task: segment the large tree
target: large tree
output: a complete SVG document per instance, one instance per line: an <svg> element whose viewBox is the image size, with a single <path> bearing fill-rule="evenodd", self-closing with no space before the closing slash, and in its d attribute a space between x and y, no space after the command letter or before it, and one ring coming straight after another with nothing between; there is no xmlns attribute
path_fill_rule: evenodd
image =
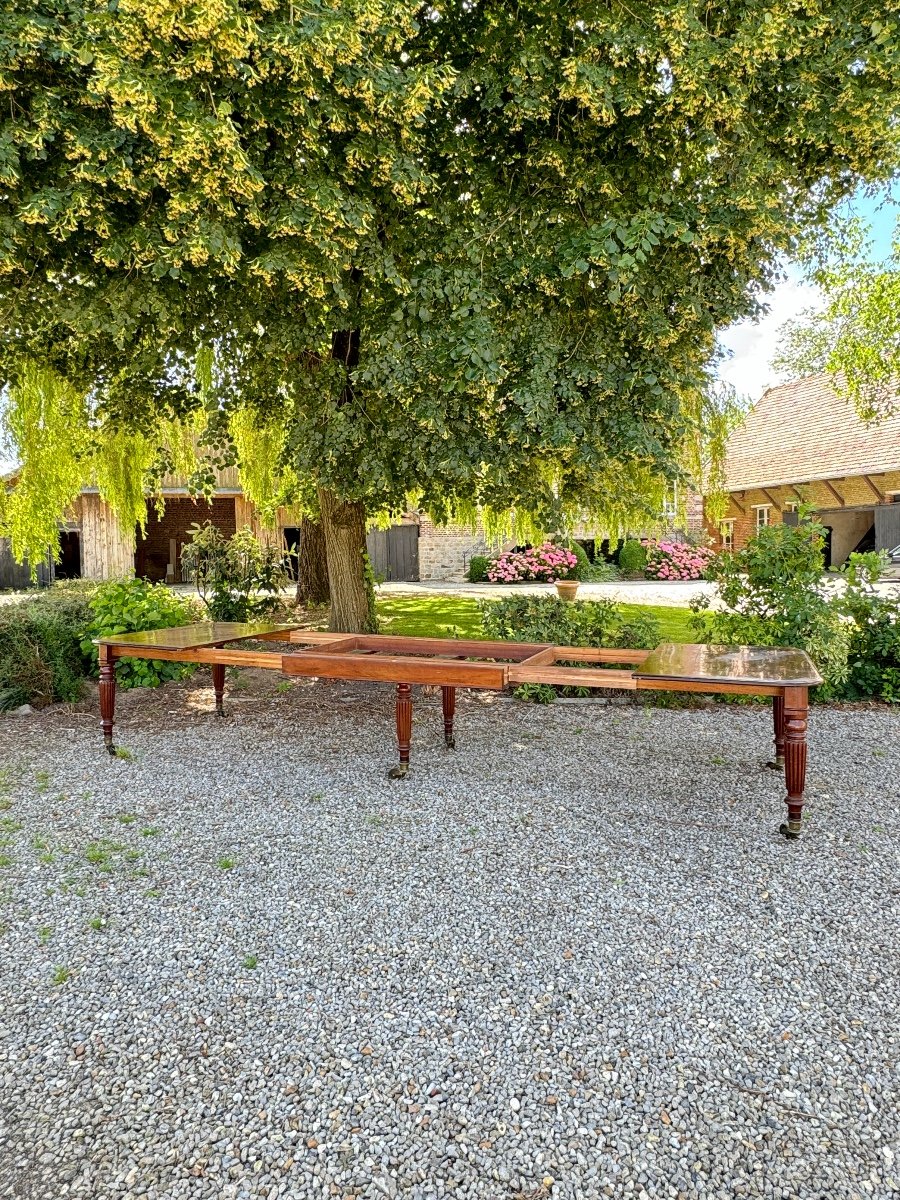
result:
<svg viewBox="0 0 900 1200"><path fill-rule="evenodd" d="M13 387L37 360L62 378L53 395L83 394L91 419L112 444L126 430L152 443L189 411L204 406L217 430L230 408L251 409L258 425L278 427L283 459L325 529L335 628L362 627L368 619L362 556L366 513L400 507L411 493L437 516L474 507L530 514L550 527L578 508L603 512L612 523L656 502L700 432L715 329L755 311L784 254L862 179L884 179L896 168L900 68L889 29L853 0L569 4L556 0L419 5L397 0L115 0L8 0L0 17L0 88L7 94L0 126L0 302L9 334L0 365Z"/></svg>

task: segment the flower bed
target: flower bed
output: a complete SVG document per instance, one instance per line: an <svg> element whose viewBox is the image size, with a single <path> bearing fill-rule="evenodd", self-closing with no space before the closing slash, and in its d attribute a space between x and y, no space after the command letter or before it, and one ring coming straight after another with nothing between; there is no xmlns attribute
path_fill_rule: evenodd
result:
<svg viewBox="0 0 900 1200"><path fill-rule="evenodd" d="M660 542L659 544L648 548L645 570L646 577L661 580L698 580L704 577L715 555L714 551L708 547L674 542Z"/></svg>
<svg viewBox="0 0 900 1200"><path fill-rule="evenodd" d="M492 560L487 570L487 580L493 583L514 583L528 581L554 582L571 576L578 563L576 554L565 548L548 542L540 546L523 551L511 551L503 553Z"/></svg>

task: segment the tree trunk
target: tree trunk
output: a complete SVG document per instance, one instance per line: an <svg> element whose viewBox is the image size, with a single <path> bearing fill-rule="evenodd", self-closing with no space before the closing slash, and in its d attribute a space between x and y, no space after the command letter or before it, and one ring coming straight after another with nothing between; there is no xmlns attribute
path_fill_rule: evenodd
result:
<svg viewBox="0 0 900 1200"><path fill-rule="evenodd" d="M366 572L365 507L361 502L345 502L325 488L318 488L318 496L326 547L331 608L329 630L336 632L375 632L376 625L373 588Z"/></svg>
<svg viewBox="0 0 900 1200"><path fill-rule="evenodd" d="M296 597L297 604L308 607L327 604L329 600L329 590L326 545L324 531L321 523L304 516L301 521L298 560L298 575Z"/></svg>

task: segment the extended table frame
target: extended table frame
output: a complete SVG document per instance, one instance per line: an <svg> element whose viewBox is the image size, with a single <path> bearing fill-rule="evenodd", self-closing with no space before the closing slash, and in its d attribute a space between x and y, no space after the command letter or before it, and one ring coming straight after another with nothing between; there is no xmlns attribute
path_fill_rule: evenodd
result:
<svg viewBox="0 0 900 1200"><path fill-rule="evenodd" d="M223 717L226 666L279 670L286 675L395 683L398 762L389 772L391 779L403 778L409 771L412 724L412 685L440 685L445 745L455 748L454 724L457 686L498 691L524 682L622 690L662 690L772 696L775 756L766 765L785 770L787 821L779 828L788 838L800 835L807 759L806 739L809 687L821 681L813 666L802 652L741 647L663 646L654 651L556 646L550 644L318 633L293 627L209 624L99 640L101 725L107 750L114 755L115 663L119 658L134 657L209 665L212 669L216 714ZM259 641L285 641L301 648L288 652L236 648L229 643L249 638ZM757 673L751 678L739 674L749 666Z"/></svg>

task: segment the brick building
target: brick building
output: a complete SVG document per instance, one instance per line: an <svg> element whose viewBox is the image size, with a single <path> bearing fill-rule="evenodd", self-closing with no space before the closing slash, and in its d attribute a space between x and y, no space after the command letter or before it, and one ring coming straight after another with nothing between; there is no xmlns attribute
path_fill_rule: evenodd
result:
<svg viewBox="0 0 900 1200"><path fill-rule="evenodd" d="M828 532L825 566L840 566L852 552L878 548L889 550L900 543L900 415L869 426L859 418L851 403L837 394L828 375L820 374L768 389L728 441L725 472L729 503L724 521L709 528L720 547L740 549L757 528L773 523L796 521L796 509L801 500L812 504Z"/></svg>

